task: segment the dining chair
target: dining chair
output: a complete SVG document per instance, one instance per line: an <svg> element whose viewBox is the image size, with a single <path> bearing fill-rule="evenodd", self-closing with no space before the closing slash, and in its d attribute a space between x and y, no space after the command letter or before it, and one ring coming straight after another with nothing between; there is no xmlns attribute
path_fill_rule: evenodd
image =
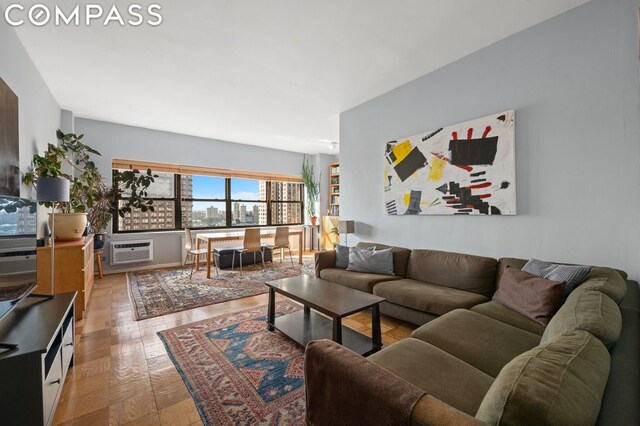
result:
<svg viewBox="0 0 640 426"><path fill-rule="evenodd" d="M185 259L183 263L183 268L186 264L189 256L193 256L193 261L190 274L190 279L192 276L196 261L196 256L199 256L203 254L209 255L208 254L207 248L198 249L193 247L193 240L192 235L190 229L185 229L185 248L186 254ZM215 262L216 274L217 276L218 274L217 262Z"/></svg>
<svg viewBox="0 0 640 426"><path fill-rule="evenodd" d="M236 252L239 256L240 270L242 276L242 255L245 253L254 253L254 264L256 260L256 254L260 252L263 268L265 270L264 253L261 241L261 233L259 228L246 228L245 230L243 242L243 247L234 248L234 252L232 260L232 271L234 268L234 264L236 256Z"/></svg>
<svg viewBox="0 0 640 426"><path fill-rule="evenodd" d="M294 264L291 252L289 236L289 227L277 227L275 232L274 245L268 247L273 250L280 249L280 259L282 263L283 257L283 250L288 249L292 266L293 268Z"/></svg>

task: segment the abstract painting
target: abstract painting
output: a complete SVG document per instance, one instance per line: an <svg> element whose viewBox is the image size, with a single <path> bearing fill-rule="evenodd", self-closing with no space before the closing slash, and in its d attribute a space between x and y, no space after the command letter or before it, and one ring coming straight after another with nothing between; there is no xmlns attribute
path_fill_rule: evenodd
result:
<svg viewBox="0 0 640 426"><path fill-rule="evenodd" d="M515 156L515 113L511 110L404 138L387 142L385 149L386 166L384 173L385 208L389 215L516 215Z"/></svg>
<svg viewBox="0 0 640 426"><path fill-rule="evenodd" d="M19 153L18 124L18 98L15 94L1 78L0 80L0 195L13 196L20 197Z"/></svg>

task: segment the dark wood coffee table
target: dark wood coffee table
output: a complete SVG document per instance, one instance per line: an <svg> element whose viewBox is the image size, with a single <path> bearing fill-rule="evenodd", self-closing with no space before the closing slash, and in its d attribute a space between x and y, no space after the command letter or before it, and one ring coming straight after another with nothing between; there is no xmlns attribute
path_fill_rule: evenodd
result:
<svg viewBox="0 0 640 426"><path fill-rule="evenodd" d="M300 344L304 346L311 340L324 339L331 339L360 354L365 356L373 353L382 348L379 304L387 299L364 292L352 289L320 279L305 275L271 281L266 283L269 288L269 297L267 322L270 331L277 329ZM370 308L372 312L372 334L371 338L342 325L342 318ZM277 292L304 305L304 310L275 318L275 312L275 292Z"/></svg>

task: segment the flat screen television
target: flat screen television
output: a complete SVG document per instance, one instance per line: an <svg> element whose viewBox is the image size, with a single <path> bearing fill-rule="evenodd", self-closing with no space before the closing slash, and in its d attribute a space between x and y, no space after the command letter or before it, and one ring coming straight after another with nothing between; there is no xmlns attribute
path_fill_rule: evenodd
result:
<svg viewBox="0 0 640 426"><path fill-rule="evenodd" d="M16 197L0 196L0 321L25 297L29 295L36 286L36 274L37 266L36 261L37 205L35 201Z"/></svg>

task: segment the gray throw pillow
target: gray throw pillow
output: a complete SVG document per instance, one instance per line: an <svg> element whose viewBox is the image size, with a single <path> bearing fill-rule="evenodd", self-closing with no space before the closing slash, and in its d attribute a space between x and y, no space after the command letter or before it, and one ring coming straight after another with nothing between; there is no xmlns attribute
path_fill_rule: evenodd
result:
<svg viewBox="0 0 640 426"><path fill-rule="evenodd" d="M349 251L350 247L338 244L335 245L336 255L336 262L335 267L345 269L348 267L349 259ZM375 251L376 247L375 246L371 246L361 250Z"/></svg>
<svg viewBox="0 0 640 426"><path fill-rule="evenodd" d="M335 248L336 252L336 262L335 267L345 269L348 267L349 259L349 247L344 245L336 244Z"/></svg>
<svg viewBox="0 0 640 426"><path fill-rule="evenodd" d="M347 270L352 271L389 275L394 275L393 268L393 254L391 248L382 250L373 251L369 249L359 249L352 246L349 250L349 261Z"/></svg>
<svg viewBox="0 0 640 426"><path fill-rule="evenodd" d="M589 274L591 267L582 265L563 265L542 261L535 259L530 259L521 270L529 273L549 280L565 282L564 295L566 297L577 287L586 280Z"/></svg>

